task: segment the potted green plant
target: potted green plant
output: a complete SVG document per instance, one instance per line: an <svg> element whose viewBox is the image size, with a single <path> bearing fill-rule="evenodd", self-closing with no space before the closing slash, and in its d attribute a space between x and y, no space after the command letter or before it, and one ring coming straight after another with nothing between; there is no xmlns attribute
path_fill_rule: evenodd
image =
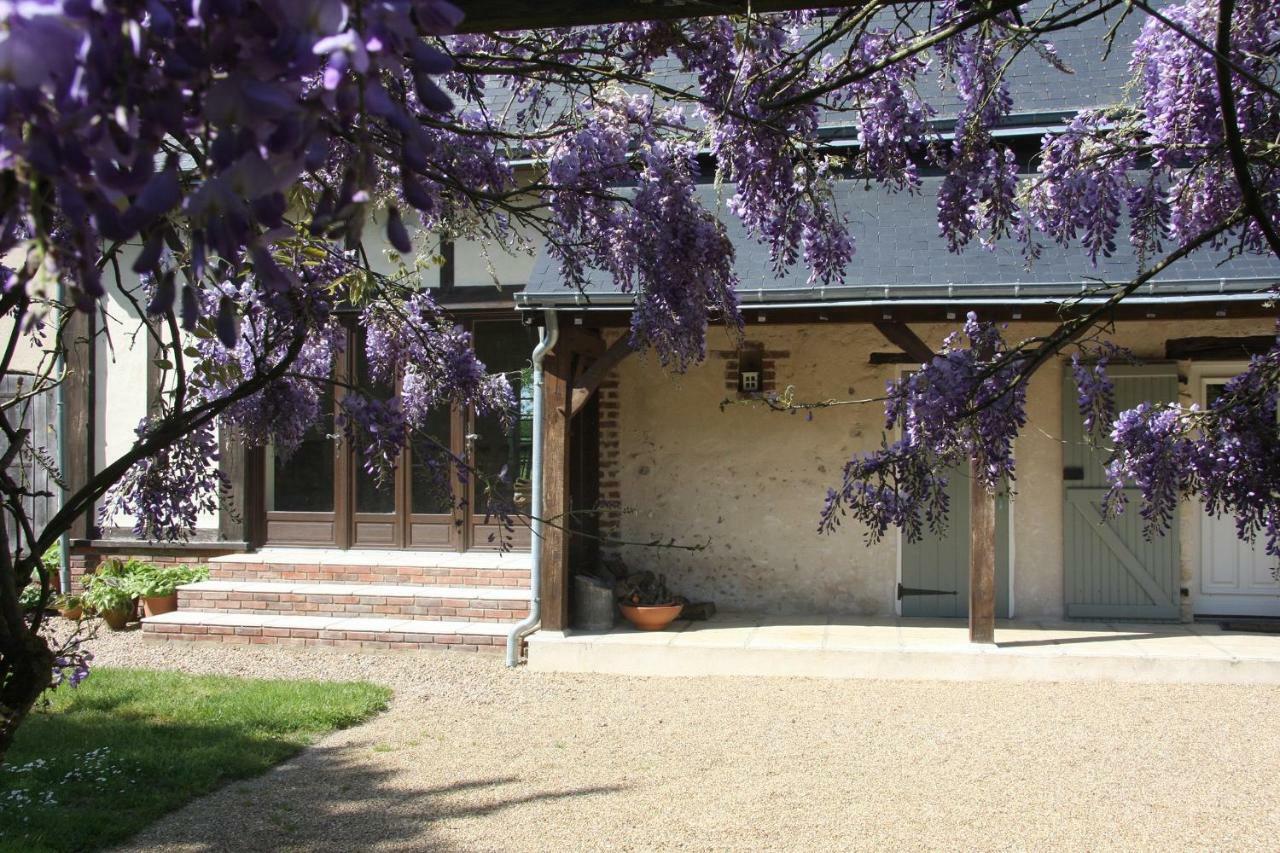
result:
<svg viewBox="0 0 1280 853"><path fill-rule="evenodd" d="M54 601L55 608L61 617L70 620L78 620L83 617L84 611L82 596L74 594L59 595Z"/></svg>
<svg viewBox="0 0 1280 853"><path fill-rule="evenodd" d="M160 567L152 565L146 565L130 575L128 585L131 592L141 599L145 616L150 617L177 610L177 587L205 579L208 573L204 567L193 568L185 565L169 567Z"/></svg>
<svg viewBox="0 0 1280 853"><path fill-rule="evenodd" d="M619 607L624 617L635 627L641 630L659 631L668 627L682 613L685 600L672 594L666 585L664 575L655 575L647 571L633 574L620 581L616 589Z"/></svg>
<svg viewBox="0 0 1280 853"><path fill-rule="evenodd" d="M112 630L123 630L133 617L136 608L135 599L122 578L109 576L93 575L86 582L86 589L81 597L82 605L88 612L100 616Z"/></svg>

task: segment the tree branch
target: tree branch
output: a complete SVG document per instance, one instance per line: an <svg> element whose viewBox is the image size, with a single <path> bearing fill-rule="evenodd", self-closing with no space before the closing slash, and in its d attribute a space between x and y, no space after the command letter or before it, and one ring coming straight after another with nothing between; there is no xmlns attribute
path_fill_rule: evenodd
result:
<svg viewBox="0 0 1280 853"><path fill-rule="evenodd" d="M1250 172L1248 157L1244 149L1239 128L1229 57L1231 42L1231 29L1235 0L1220 0L1216 39L1215 67L1222 114L1224 137L1228 152L1245 207L1262 232L1276 257L1280 259L1280 239L1263 204Z"/></svg>

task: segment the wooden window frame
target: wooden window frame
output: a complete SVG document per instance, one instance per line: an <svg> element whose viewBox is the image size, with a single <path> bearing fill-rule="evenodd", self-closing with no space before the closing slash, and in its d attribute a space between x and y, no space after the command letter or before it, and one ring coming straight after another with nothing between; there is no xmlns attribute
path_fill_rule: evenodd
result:
<svg viewBox="0 0 1280 853"><path fill-rule="evenodd" d="M396 510L392 513L364 513L357 511L358 463L357 452L346 442L334 440L334 509L330 512L267 511L265 466L267 453L252 453L247 460L248 480L254 484L252 538L256 546L328 548L343 550L417 550L451 552L499 550L504 533L496 521L485 521L483 513L474 512L474 484L468 484L453 496L450 513L417 513L412 511L411 448L402 449L393 484ZM355 326L347 322L347 344L335 367L334 411L356 374ZM454 405L450 414L450 453L471 460L471 451L465 438L475 427L474 414ZM455 318L473 333L478 322L520 320L516 313L487 311L470 314L455 312ZM511 547L521 550L531 547L531 536L527 527L518 525L509 538ZM376 525L384 525L382 535L378 535Z"/></svg>

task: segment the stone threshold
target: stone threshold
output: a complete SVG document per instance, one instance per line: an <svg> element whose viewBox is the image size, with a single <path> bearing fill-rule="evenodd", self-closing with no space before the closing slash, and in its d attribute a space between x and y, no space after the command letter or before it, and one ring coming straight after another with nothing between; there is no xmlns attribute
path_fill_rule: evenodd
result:
<svg viewBox="0 0 1280 853"><path fill-rule="evenodd" d="M1106 681L1162 683L1280 684L1280 636L1222 631L1217 625L1160 625L1015 621L997 623L995 646L976 646L968 643L964 620L860 619L723 614L707 622L678 622L664 632L640 632L623 626L602 634L539 632L529 638L528 664L532 670L654 676L742 675L949 681Z"/></svg>
<svg viewBox="0 0 1280 853"><path fill-rule="evenodd" d="M530 551L492 552L483 551L451 552L408 550L352 550L309 548L263 548L256 551L221 555L209 558L208 562L214 564L310 565L333 566L380 566L438 568L468 568L506 570L522 570L531 568L532 558Z"/></svg>

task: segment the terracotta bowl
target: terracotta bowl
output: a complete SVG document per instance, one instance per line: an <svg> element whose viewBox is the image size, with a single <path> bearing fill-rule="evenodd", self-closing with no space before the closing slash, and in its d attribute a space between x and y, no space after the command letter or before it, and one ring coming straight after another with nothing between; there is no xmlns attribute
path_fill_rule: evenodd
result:
<svg viewBox="0 0 1280 853"><path fill-rule="evenodd" d="M142 600L145 617L151 617L175 611L178 604L177 593L175 592L169 595L163 596L144 597Z"/></svg>
<svg viewBox="0 0 1280 853"><path fill-rule="evenodd" d="M112 631L121 631L126 629L127 625L134 615L132 608L119 610L107 611L98 614Z"/></svg>
<svg viewBox="0 0 1280 853"><path fill-rule="evenodd" d="M657 605L633 605L621 604L620 608L624 617L635 627L640 630L659 631L668 627L681 613L683 609L683 604Z"/></svg>

